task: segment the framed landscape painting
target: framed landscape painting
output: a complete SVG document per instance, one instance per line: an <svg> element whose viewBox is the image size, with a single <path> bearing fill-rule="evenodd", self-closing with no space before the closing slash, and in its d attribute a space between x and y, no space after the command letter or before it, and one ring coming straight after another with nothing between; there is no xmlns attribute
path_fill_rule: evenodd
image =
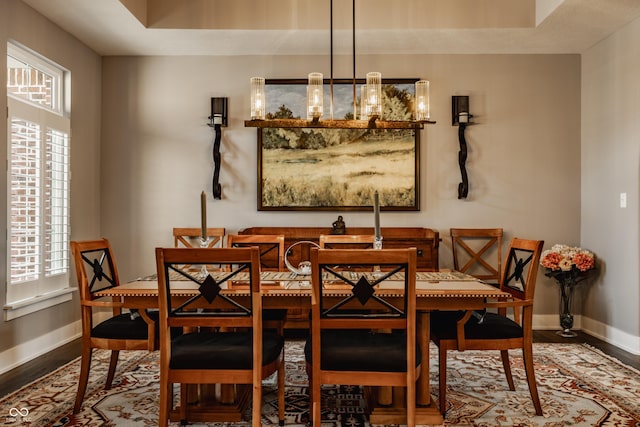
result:
<svg viewBox="0 0 640 427"><path fill-rule="evenodd" d="M394 129L390 130L364 129L272 128L258 128L258 210L267 211L368 211L372 209L374 193L379 192L381 210L414 211L419 209L419 131L414 129ZM307 80L267 80L265 87L267 110L266 118L305 118ZM394 80L383 80L383 120L412 120L415 78ZM353 119L353 81L334 80L334 119ZM325 80L324 119L329 117L329 86ZM357 82L357 94L363 82ZM356 97L356 111L361 100Z"/></svg>

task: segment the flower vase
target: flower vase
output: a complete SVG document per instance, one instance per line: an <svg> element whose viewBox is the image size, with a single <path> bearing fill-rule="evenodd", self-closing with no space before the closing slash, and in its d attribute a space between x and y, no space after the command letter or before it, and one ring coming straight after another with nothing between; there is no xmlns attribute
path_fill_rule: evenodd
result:
<svg viewBox="0 0 640 427"><path fill-rule="evenodd" d="M576 337L577 333L572 330L574 318L571 312L571 306L573 298L574 288L572 284L561 281L560 284L561 295L560 302L560 325L562 330L557 332L557 334L563 337Z"/></svg>

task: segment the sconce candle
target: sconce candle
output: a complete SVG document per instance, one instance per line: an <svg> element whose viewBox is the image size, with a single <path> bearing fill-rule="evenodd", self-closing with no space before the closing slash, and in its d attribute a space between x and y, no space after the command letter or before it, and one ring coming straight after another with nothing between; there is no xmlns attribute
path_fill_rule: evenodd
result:
<svg viewBox="0 0 640 427"><path fill-rule="evenodd" d="M322 118L323 112L323 73L311 73L308 75L307 98L307 119L310 120Z"/></svg>
<svg viewBox="0 0 640 427"><path fill-rule="evenodd" d="M429 120L430 118L430 109L429 105L430 99L430 82L427 80L420 80L415 83L416 108L415 112L416 120L420 121Z"/></svg>
<svg viewBox="0 0 640 427"><path fill-rule="evenodd" d="M251 120L264 120L265 116L266 105L265 96L265 79L261 77L252 77L251 80Z"/></svg>
<svg viewBox="0 0 640 427"><path fill-rule="evenodd" d="M382 97L381 82L382 80L381 73L377 72L369 72L366 76L367 94L368 92L367 99L368 117L370 118L374 116L381 118L382 114Z"/></svg>
<svg viewBox="0 0 640 427"><path fill-rule="evenodd" d="M207 234L206 213L206 195L205 191L202 191L201 196L201 236L202 240L206 240L207 238Z"/></svg>

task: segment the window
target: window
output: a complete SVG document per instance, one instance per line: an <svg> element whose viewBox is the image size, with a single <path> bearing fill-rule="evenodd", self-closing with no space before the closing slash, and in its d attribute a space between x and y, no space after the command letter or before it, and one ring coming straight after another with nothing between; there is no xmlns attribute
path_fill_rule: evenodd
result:
<svg viewBox="0 0 640 427"><path fill-rule="evenodd" d="M7 55L7 78L9 146L7 171L9 184L8 199L9 211L7 229L8 262L6 320L71 299L69 297L69 249L70 118L63 114L63 85L66 71L41 57L14 44L8 44Z"/></svg>
<svg viewBox="0 0 640 427"><path fill-rule="evenodd" d="M44 108L58 114L62 114L63 70L49 61L19 46L9 43L7 47L7 91L8 95L27 103Z"/></svg>

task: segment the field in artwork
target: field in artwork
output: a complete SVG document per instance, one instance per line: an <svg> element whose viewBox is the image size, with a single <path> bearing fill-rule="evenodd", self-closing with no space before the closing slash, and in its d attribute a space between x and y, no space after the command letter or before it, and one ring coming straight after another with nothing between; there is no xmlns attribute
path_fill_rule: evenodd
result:
<svg viewBox="0 0 640 427"><path fill-rule="evenodd" d="M262 149L262 206L267 208L272 207L352 207L373 206L373 192L379 191L381 206L412 207L416 205L416 151L416 141L413 135L404 135L392 139L386 138L361 140L315 149Z"/></svg>

